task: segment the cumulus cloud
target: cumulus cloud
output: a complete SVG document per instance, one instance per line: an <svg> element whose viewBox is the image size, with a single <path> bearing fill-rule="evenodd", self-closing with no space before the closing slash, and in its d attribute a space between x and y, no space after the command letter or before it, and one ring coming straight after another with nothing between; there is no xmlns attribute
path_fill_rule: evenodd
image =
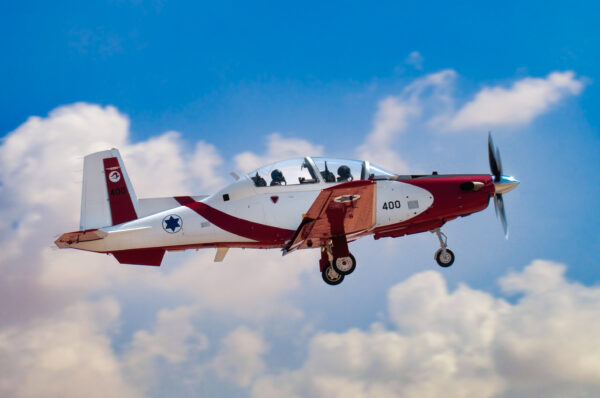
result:
<svg viewBox="0 0 600 398"><path fill-rule="evenodd" d="M196 309L231 314L243 319L263 320L274 316L290 320L302 317L301 310L293 306L285 300L286 296L300 287L300 275L313 272L317 269L318 253L307 251L301 251L289 256L282 257L280 251L247 250L231 249L222 263L213 263L214 253L211 249L190 256L181 266L166 275L157 275L151 280L155 288L187 296L193 299Z"/></svg>
<svg viewBox="0 0 600 398"><path fill-rule="evenodd" d="M185 151L187 146L177 132L170 132L133 144L129 142L129 120L113 107L79 103L54 109L46 118L32 117L5 138L0 148L1 216L13 228L0 231L3 254L0 264L4 276L0 281L0 296L6 304L22 294L29 297L18 306L0 305L2 320L25 318L36 313L45 313L116 282L121 286L142 275L155 287L175 292L159 272L149 273L138 268L117 265L111 257L69 250L58 251L50 248L56 235L77 228L81 187L82 159L85 154L113 147L120 149L135 190L139 197L163 196L198 193L190 190L200 187L202 193L221 182L221 176L213 171L223 160L214 146L205 142L197 142L193 151ZM197 291L199 286L189 285L192 280L209 281L202 293L191 296L239 312L254 312L249 306L235 306L236 294L227 296L222 286L234 280L241 282L235 291L243 293L247 303L268 302L275 296L279 297L296 286L294 280L305 267L301 266L302 255L293 258L289 267L272 267L272 278L256 278L263 273L254 267L236 266L245 265L248 257L234 251L227 257L226 278L216 276L221 270L215 268L205 274L199 262L212 264L213 253L202 252L166 279L174 286L189 286L188 291ZM292 151L312 147L308 142L272 135L266 157L282 151L285 157ZM239 276L247 274L261 288L252 292ZM267 264L275 265L281 256L277 252ZM259 264L260 253L256 252L254 263ZM179 277L194 277L183 282ZM148 170L152 170L152 178L147 177ZM273 304L264 306L273 310ZM314 153L322 150L316 146ZM191 167L185 162L191 159Z"/></svg>
<svg viewBox="0 0 600 398"><path fill-rule="evenodd" d="M374 161L379 165L398 173L409 173L408 166L395 149L395 145L399 136L424 112L425 108L434 108L438 110L447 107L448 102L451 101L450 93L456 74L453 70L444 70L436 73L430 74L418 79L403 89L402 93L397 96L388 96L379 102L372 129L368 134L363 144L358 148L357 155L361 158Z"/></svg>
<svg viewBox="0 0 600 398"><path fill-rule="evenodd" d="M600 290L599 286L589 287L565 280L566 265L551 262L536 260L521 273L513 272L500 280L500 286L506 293L523 295L518 305L513 307L511 311L504 315L498 331L493 353L498 370L510 383L502 396L530 396L534 393L545 396L597 396L600 391L600 345L597 340L600 333L600 322L597 316L600 306Z"/></svg>
<svg viewBox="0 0 600 398"><path fill-rule="evenodd" d="M536 117L546 112L555 104L566 97L579 94L584 88L583 82L575 77L575 73L571 71L553 72L543 78L536 78L528 77L517 81L509 87L485 87L475 95L474 99L465 104L449 121L449 129L454 130L485 129L497 126L515 126L527 124Z"/></svg>
<svg viewBox="0 0 600 398"><path fill-rule="evenodd" d="M213 307L222 316L262 319L269 314L287 314L285 319L296 318L302 315L285 297L297 287L300 274L307 269L303 255L292 258L281 268L279 252L266 261L266 269L273 273L266 278L259 251L246 256L234 250L218 268L212 264L213 253L208 252L179 256L166 255L164 267L160 269L119 265L112 257L70 250L57 250L50 247L57 234L76 229L78 224L83 155L113 147L120 149L138 197L196 193L197 186L203 191L218 184L220 176L210 169L223 161L215 146L199 141L191 151L178 133L170 132L136 143L129 142L129 120L113 107L80 103L57 108L44 117L32 117L5 137L0 146L0 215L9 227L0 230L0 271L0 355L6 368L0 380L0 396L75 396L90 395L91 375L97 371L98 395L135 396L150 383L149 376L159 368L189 363L192 353L200 351L207 342L192 321ZM158 312L156 324L152 330L133 330L132 341L124 345L126 354L115 353L112 348L111 329L100 318L85 315L99 306L91 299L108 290L118 298L134 291L168 295L171 300L186 301L185 308L161 311L160 303L154 302L150 311ZM109 318L115 323L122 321L117 310ZM186 166L187 160L199 168L193 170ZM133 388L128 380L134 380L138 386ZM209 272L199 262L211 266ZM246 266L249 258L255 266ZM72 316L73 308L89 309L76 311ZM152 170L152 178L148 178L148 170ZM44 385L47 393L39 392ZM128 328L138 327L128 322ZM22 384L31 385L27 391Z"/></svg>
<svg viewBox="0 0 600 398"><path fill-rule="evenodd" d="M157 380L160 376L158 369L159 361L163 360L172 365L189 361L197 352L206 350L208 346L208 338L196 329L192 322L192 318L195 312L192 307L181 307L174 309L165 309L158 312L154 331L140 330L135 333L124 360L129 374L136 383L141 386L145 386L149 390L153 384L158 384Z"/></svg>
<svg viewBox="0 0 600 398"><path fill-rule="evenodd" d="M287 298L299 290L303 274L315 275L317 253L306 251L282 258L278 252L231 250L223 263L213 264L211 250L183 255L167 254L165 266L160 269L118 265L110 256L49 248L55 234L74 229L78 225L82 158L83 154L118 146L139 197L206 192L222 182L222 176L207 171L223 163L217 148L205 141L190 145L175 131L133 144L129 140L129 121L114 108L87 104L75 104L54 109L47 117L32 117L4 138L0 147L0 215L10 227L0 230L0 272L0 396L82 396L99 395L138 396L149 391L166 369L203 368L218 379L252 391L259 396L317 396L321 395L430 396L530 396L537 390L552 396L574 396L574 387L581 396L598 395L598 348L592 345L600 331L596 316L600 305L598 288L579 285L564 278L564 266L539 260L521 272L513 272L499 281L504 294L518 296L513 303L464 285L451 292L439 272L420 273L389 290L387 325L375 324L369 329L352 329L345 332L319 332L310 340L304 364L298 369L283 371L269 369L270 341L259 326L266 321L299 323L307 315ZM383 99L365 150L388 150L385 143L396 139L433 104L446 111L453 100L450 94L455 72L445 71L417 80L399 96ZM246 170L285 157L321 154L323 148L302 140L274 134L268 138L266 152L239 154L235 161ZM200 320L206 315L221 319L242 319L255 326L238 328L217 337L213 356ZM121 315L121 308L133 297L150 293L150 306L141 311L156 318L153 324L140 330L137 322ZM126 323L128 334L116 336L121 323ZM169 297L169 309L155 296ZM188 384L199 383L187 372ZM115 297L97 300L108 292ZM211 383L202 373L200 382ZM153 171L153 179L147 178L148 169Z"/></svg>
<svg viewBox="0 0 600 398"><path fill-rule="evenodd" d="M463 101L453 90L458 75L453 69L447 69L418 78L404 88L400 94L386 97L379 101L372 129L358 151L360 157L375 159L387 168L406 170L406 164L393 149L402 134L412 129L453 132L474 130L487 132L490 128L503 127L516 127L526 125L537 117L550 111L558 103L568 97L578 95L583 91L585 84L583 78L577 78L573 71L555 71L542 78L528 77L518 80L507 86L485 86L462 106L457 106ZM420 54L413 52L405 62L418 64Z"/></svg>
<svg viewBox="0 0 600 398"><path fill-rule="evenodd" d="M572 396L593 397L600 391L600 347L597 343L600 326L597 314L600 309L600 288L584 286L565 280L563 265L537 260L520 272L515 272L500 280L501 288L508 293L519 293L523 296L513 304L484 292L461 285L454 292L449 290L442 276L436 272L420 273L391 288L388 295L388 316L394 327L388 328L376 323L368 330L352 329L345 332L317 334L310 342L306 361L300 368L262 376L253 386L253 394L260 397L295 396L363 397L369 396L442 397L525 397L540 395L552 397Z"/></svg>
<svg viewBox="0 0 600 398"><path fill-rule="evenodd" d="M226 336L221 342L219 350L210 365L220 379L232 381L240 386L247 387L257 375L261 374L265 369L265 364L262 357L267 351L269 347L260 334L246 327L239 327Z"/></svg>
<svg viewBox="0 0 600 398"><path fill-rule="evenodd" d="M55 109L46 118L32 117L4 138L0 150L0 215L11 228L3 228L0 232L0 247L4 255L0 259L0 269L3 275L0 281L0 302L5 303L14 303L17 297L28 297L18 301L20 305L0 305L0 322L22 319L36 313L47 313L50 309L69 304L74 297L71 291L61 289L53 295L42 286L41 277L44 264L44 254L48 251L56 234L73 229L78 223L81 191L82 155L126 143L129 121L113 107L103 107L80 103ZM80 264L69 264L73 269ZM93 261L103 261L99 258Z"/></svg>
<svg viewBox="0 0 600 398"><path fill-rule="evenodd" d="M0 330L0 395L4 397L40 397L44 396L63 397L104 397L108 396L131 397L143 397L137 386L126 381L123 376L121 363L111 346L111 341L107 333L114 328L119 316L119 304L113 299L105 299L95 303L78 303L68 307L51 317L32 321L24 327L5 327Z"/></svg>
<svg viewBox="0 0 600 398"><path fill-rule="evenodd" d="M197 141L194 151L186 166L194 179L194 188L199 187L206 191L197 193L202 194L208 194L220 188L226 184L226 179L217 171L221 169L224 162L216 147L213 145L203 141Z"/></svg>

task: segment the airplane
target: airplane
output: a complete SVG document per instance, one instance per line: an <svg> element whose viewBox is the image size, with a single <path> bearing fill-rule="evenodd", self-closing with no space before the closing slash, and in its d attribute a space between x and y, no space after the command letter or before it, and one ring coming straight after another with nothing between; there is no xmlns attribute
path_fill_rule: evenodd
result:
<svg viewBox="0 0 600 398"><path fill-rule="evenodd" d="M491 174L472 174L444 175L434 172L428 175L397 175L367 161L320 157L306 157L280 161L240 176L232 171L234 182L212 195L151 198L137 198L118 150L114 148L85 156L84 160L80 225L80 230L63 234L54 242L58 247L112 254L119 263L159 266L166 251L207 248L217 248L215 262L223 261L229 248L279 249L286 255L300 249L320 249L319 267L323 280L330 285L337 285L354 271L357 263L347 244L370 234L376 239L387 237L394 238L429 231L436 234L440 245L433 257L442 268L454 264L455 254L447 247L447 237L440 229L446 222L484 210L492 197L506 237L508 232L503 195L516 187L520 181L503 173L500 155L488 134L488 152Z"/></svg>

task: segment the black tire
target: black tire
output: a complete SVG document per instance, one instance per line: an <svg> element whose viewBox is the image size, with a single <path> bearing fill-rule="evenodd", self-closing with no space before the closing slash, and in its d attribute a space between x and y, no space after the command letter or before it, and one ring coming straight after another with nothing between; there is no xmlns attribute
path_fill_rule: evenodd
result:
<svg viewBox="0 0 600 398"><path fill-rule="evenodd" d="M446 268L451 266L454 262L455 260L455 256L453 252L449 249L439 249L435 254L435 259L439 266Z"/></svg>
<svg viewBox="0 0 600 398"><path fill-rule="evenodd" d="M340 273L337 272L331 264L330 262L324 269L322 273L322 277L325 282L329 285L337 285L341 283L344 279L344 274Z"/></svg>
<svg viewBox="0 0 600 398"><path fill-rule="evenodd" d="M356 262L355 257L351 254L349 254L352 264L349 268L343 268L343 269L347 269L346 271L342 270L342 269L338 268L337 263L338 258L334 258L334 260L332 264L335 271L343 275L348 275L352 273L355 269L356 267Z"/></svg>

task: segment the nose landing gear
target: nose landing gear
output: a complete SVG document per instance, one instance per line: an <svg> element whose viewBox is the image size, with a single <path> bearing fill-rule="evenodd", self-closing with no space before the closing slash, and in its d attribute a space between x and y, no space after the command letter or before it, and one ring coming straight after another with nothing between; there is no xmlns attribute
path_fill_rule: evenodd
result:
<svg viewBox="0 0 600 398"><path fill-rule="evenodd" d="M439 266L444 267L444 268L449 267L454 263L455 257L454 253L449 249L447 247L447 236L438 228L429 232L436 233L440 243L440 248L435 253L434 257Z"/></svg>

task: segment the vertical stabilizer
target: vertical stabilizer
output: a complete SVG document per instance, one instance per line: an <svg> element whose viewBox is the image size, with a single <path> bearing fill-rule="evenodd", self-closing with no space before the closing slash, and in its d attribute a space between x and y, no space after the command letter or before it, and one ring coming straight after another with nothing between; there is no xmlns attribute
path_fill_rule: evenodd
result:
<svg viewBox="0 0 600 398"><path fill-rule="evenodd" d="M138 202L132 186L117 148L87 155L84 160L80 229L84 230L114 225L137 219L138 209Z"/></svg>

